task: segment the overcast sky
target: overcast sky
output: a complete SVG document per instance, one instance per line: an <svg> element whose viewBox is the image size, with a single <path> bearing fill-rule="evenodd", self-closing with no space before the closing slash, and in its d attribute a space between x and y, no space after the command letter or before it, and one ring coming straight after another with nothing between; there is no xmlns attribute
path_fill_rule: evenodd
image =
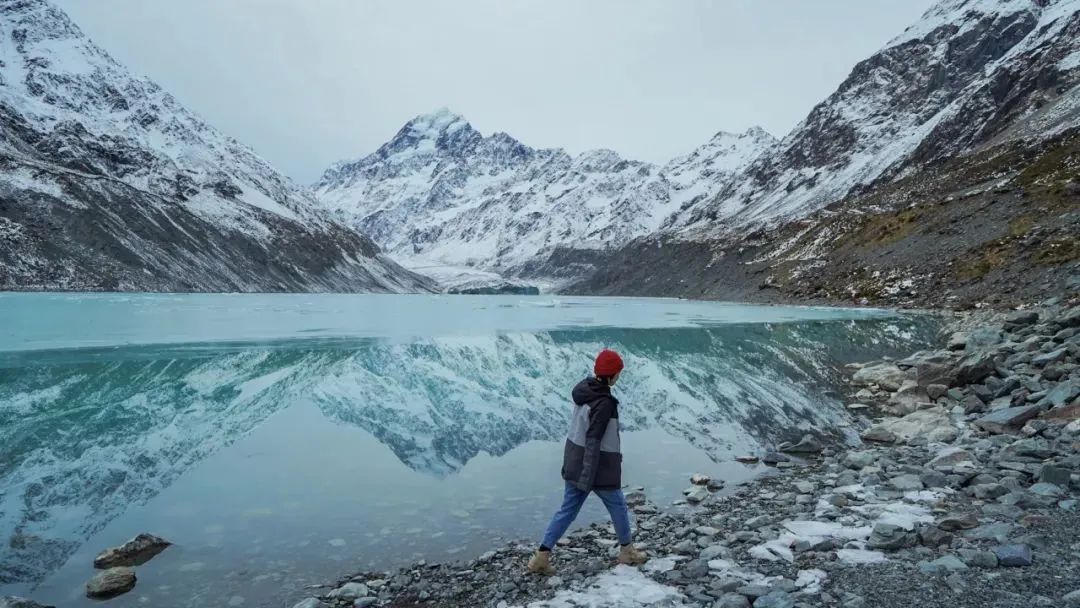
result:
<svg viewBox="0 0 1080 608"><path fill-rule="evenodd" d="M693 149L719 130L740 131L756 124L781 137L839 84L856 62L870 55L922 14L930 0L56 0L97 43L136 71L150 76L209 122L252 147L286 173L303 183L314 181L331 162L369 154L413 116L445 106L461 114L486 135L502 129L533 147L564 147L574 153L597 147L609 147L628 157L660 162Z"/></svg>

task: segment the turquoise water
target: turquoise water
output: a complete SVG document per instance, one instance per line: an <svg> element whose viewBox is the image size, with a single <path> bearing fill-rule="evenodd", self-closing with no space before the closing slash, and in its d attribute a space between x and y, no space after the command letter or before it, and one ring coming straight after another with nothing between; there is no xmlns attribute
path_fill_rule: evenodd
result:
<svg viewBox="0 0 1080 608"><path fill-rule="evenodd" d="M80 605L94 554L144 531L165 536L177 544L139 569L139 586L110 605L206 606L242 600L244 606L278 606L310 585L358 568L389 568L420 557L437 562L467 558L509 539L536 536L560 498L561 443L569 410L568 389L588 371L593 353L606 345L622 352L628 368L616 390L622 401L626 484L643 486L662 502L677 499L691 472L702 471L735 483L759 472L730 460L810 430L842 438L847 415L837 395L840 365L850 361L911 351L929 341L934 321L870 310L752 306L654 299L495 296L0 294L0 519L0 595L15 593L65 606ZM601 507L590 504L582 521L605 517Z"/></svg>

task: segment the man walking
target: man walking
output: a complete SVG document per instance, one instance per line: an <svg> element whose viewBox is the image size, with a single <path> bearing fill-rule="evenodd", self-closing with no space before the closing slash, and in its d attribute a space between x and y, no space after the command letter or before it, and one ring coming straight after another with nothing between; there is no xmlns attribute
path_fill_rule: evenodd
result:
<svg viewBox="0 0 1080 608"><path fill-rule="evenodd" d="M632 546L632 535L628 509L621 487L621 458L618 422L618 401L611 393L611 387L615 385L623 369L623 361L615 351L604 349L597 355L594 366L594 375L579 382L572 391L574 406L564 452L562 475L565 482L565 492L562 505L549 523L540 547L528 562L529 572L550 575L555 572L550 563L551 550L573 522L590 492L596 493L607 508L621 546L618 561L623 564L639 564L647 561L647 556Z"/></svg>

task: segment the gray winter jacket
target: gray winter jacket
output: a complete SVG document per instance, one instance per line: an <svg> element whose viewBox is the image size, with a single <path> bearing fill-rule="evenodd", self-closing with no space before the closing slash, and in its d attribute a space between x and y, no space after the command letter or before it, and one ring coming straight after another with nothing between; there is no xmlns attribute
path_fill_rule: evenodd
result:
<svg viewBox="0 0 1080 608"><path fill-rule="evenodd" d="M572 392L574 408L570 421L570 427L565 445L562 478L584 491L621 488L621 467L622 459L618 423L618 401L611 394L611 389L592 376L577 384Z"/></svg>

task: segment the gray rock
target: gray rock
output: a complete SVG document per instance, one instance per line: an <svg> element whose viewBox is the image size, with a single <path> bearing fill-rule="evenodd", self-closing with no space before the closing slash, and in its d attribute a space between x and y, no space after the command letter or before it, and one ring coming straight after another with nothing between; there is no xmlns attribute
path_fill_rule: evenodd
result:
<svg viewBox="0 0 1080 608"><path fill-rule="evenodd" d="M792 444L786 443L779 446L780 451L792 453L814 453L821 452L824 446L815 438L811 435L807 434L802 437L799 442Z"/></svg>
<svg viewBox="0 0 1080 608"><path fill-rule="evenodd" d="M880 426L873 426L865 431L860 435L861 439L865 441L885 443L895 443L898 438L896 434Z"/></svg>
<svg viewBox="0 0 1080 608"><path fill-rule="evenodd" d="M1028 489L1029 492L1037 496L1048 497L1059 497L1064 494L1064 490L1059 486L1054 484L1041 482L1033 485Z"/></svg>
<svg viewBox="0 0 1080 608"><path fill-rule="evenodd" d="M978 413L984 412L986 409L986 403L976 395L967 395L961 400L960 407L963 408L965 414Z"/></svg>
<svg viewBox="0 0 1080 608"><path fill-rule="evenodd" d="M847 453L844 460L844 464L848 467L854 469L860 469L872 465L876 460L876 455L870 451L853 451Z"/></svg>
<svg viewBox="0 0 1080 608"><path fill-rule="evenodd" d="M746 527L753 529L757 529L771 524L773 520L769 515L762 515L761 516L757 516L750 519L745 522Z"/></svg>
<svg viewBox="0 0 1080 608"><path fill-rule="evenodd" d="M920 476L920 479L925 487L930 488L937 488L946 487L948 484L948 480L944 474L936 471L927 471Z"/></svg>
<svg viewBox="0 0 1080 608"><path fill-rule="evenodd" d="M770 587L764 585L750 584L741 586L735 590L736 593L755 599L767 595L771 591Z"/></svg>
<svg viewBox="0 0 1080 608"><path fill-rule="evenodd" d="M975 425L990 433L1007 433L1017 430L1028 420L1039 414L1043 409L1037 405L1029 405L1003 409L991 413L976 420Z"/></svg>
<svg viewBox="0 0 1080 608"><path fill-rule="evenodd" d="M998 344L1005 340L1005 334L1000 329L987 327L978 328L968 333L965 349L967 351L972 351L987 348Z"/></svg>
<svg viewBox="0 0 1080 608"><path fill-rule="evenodd" d="M944 384L927 384L926 389L927 394L933 401L946 396L948 391L948 386Z"/></svg>
<svg viewBox="0 0 1080 608"><path fill-rule="evenodd" d="M952 386L960 386L978 383L996 371L996 365L992 353L985 351L977 351L965 355L956 365L953 369L953 375Z"/></svg>
<svg viewBox="0 0 1080 608"><path fill-rule="evenodd" d="M977 464L978 460L976 456L969 451L953 447L948 447L939 451L932 460L927 463L928 467L935 470L952 469L958 465L965 463Z"/></svg>
<svg viewBox="0 0 1080 608"><path fill-rule="evenodd" d="M1028 545L1018 544L1012 545L1001 545L994 548L993 552L997 557L1001 566L1006 567L1023 567L1030 566L1033 560L1031 551Z"/></svg>
<svg viewBox="0 0 1080 608"><path fill-rule="evenodd" d="M725 593L713 604L713 608L750 608L751 605L748 599L744 596L737 593Z"/></svg>
<svg viewBox="0 0 1080 608"><path fill-rule="evenodd" d="M138 566L145 563L171 545L169 541L150 534L142 533L120 546L107 549L98 555L94 561L94 568L105 569L121 566Z"/></svg>
<svg viewBox="0 0 1080 608"><path fill-rule="evenodd" d="M978 519L973 513L950 513L937 522L937 526L946 531L955 531L976 528L978 525Z"/></svg>
<svg viewBox="0 0 1080 608"><path fill-rule="evenodd" d="M356 582L349 582L330 592L327 597L334 599L354 600L358 598L369 596L369 588L364 584Z"/></svg>
<svg viewBox="0 0 1080 608"><path fill-rule="evenodd" d="M754 608L794 608L796 602L789 593L782 591L776 590L756 599L753 603Z"/></svg>
<svg viewBox="0 0 1080 608"><path fill-rule="evenodd" d="M7 596L3 597L0 597L0 608L56 608L52 605L46 606L29 599L13 596Z"/></svg>
<svg viewBox="0 0 1080 608"><path fill-rule="evenodd" d="M995 522L971 529L963 534L965 538L973 540L993 540L999 543L1003 543L1014 530L1015 526L1006 522Z"/></svg>
<svg viewBox="0 0 1080 608"><path fill-rule="evenodd" d="M970 487L975 497L983 500L994 499L1009 493L1010 491L1000 484L994 483L988 484L979 484Z"/></svg>
<svg viewBox="0 0 1080 608"><path fill-rule="evenodd" d="M921 572L928 575L944 575L961 570L965 570L969 567L965 563L955 556L951 555L946 555L929 562L919 562L918 567Z"/></svg>
<svg viewBox="0 0 1080 608"><path fill-rule="evenodd" d="M902 492L919 490L923 489L923 484L920 477L918 475L910 474L905 474L891 478L888 483L892 487L898 491Z"/></svg>
<svg viewBox="0 0 1080 608"><path fill-rule="evenodd" d="M317 598L311 597L303 600L294 605L293 608L325 608L328 606Z"/></svg>
<svg viewBox="0 0 1080 608"><path fill-rule="evenodd" d="M771 451L767 451L760 460L766 464L774 465L783 462L790 462L791 458L779 452Z"/></svg>
<svg viewBox="0 0 1080 608"><path fill-rule="evenodd" d="M934 548L939 546L952 544L953 535L942 530L936 526L928 524L920 524L917 528L917 532L920 543L927 547Z"/></svg>
<svg viewBox="0 0 1080 608"><path fill-rule="evenodd" d="M1068 348L1060 348L1050 352L1037 355L1032 358L1031 363L1036 366L1042 367L1060 362L1065 358L1068 352Z"/></svg>
<svg viewBox="0 0 1080 608"><path fill-rule="evenodd" d="M86 585L86 595L91 598L98 599L104 599L114 597L130 591L136 585L136 578L135 571L129 567L115 567L103 571L94 576Z"/></svg>
<svg viewBox="0 0 1080 608"><path fill-rule="evenodd" d="M1012 331L1030 325L1037 323L1039 319L1039 315L1036 311L1024 310L1020 310L1012 313L1006 316L1004 323L1005 329Z"/></svg>
<svg viewBox="0 0 1080 608"><path fill-rule="evenodd" d="M710 495L708 489L702 486L693 486L685 491L687 501L693 503L699 503L705 500Z"/></svg>
<svg viewBox="0 0 1080 608"><path fill-rule="evenodd" d="M907 377L904 371L899 368L895 363L888 362L865 366L855 372L852 378L852 384L856 386L868 386L876 384L887 390L893 391L898 390Z"/></svg>
<svg viewBox="0 0 1080 608"><path fill-rule="evenodd" d="M353 603L353 608L368 608L378 602L378 598L369 596L355 599ZM552 586L552 581L557 579L561 581L558 577L551 577L546 581L549 586Z"/></svg>
<svg viewBox="0 0 1080 608"><path fill-rule="evenodd" d="M993 552L973 549L959 549L957 552L960 559L967 565L971 567L986 568L996 568L998 565L998 558Z"/></svg>
<svg viewBox="0 0 1080 608"><path fill-rule="evenodd" d="M1062 602L1063 600L1065 606L1071 608L1075 608L1080 607L1080 588L1074 591L1069 593L1062 597Z"/></svg>
<svg viewBox="0 0 1080 608"><path fill-rule="evenodd" d="M880 522L874 525L872 532L867 542L867 546L874 549L894 550L914 545L916 541L917 537L914 531L909 531L900 526Z"/></svg>
<svg viewBox="0 0 1080 608"><path fill-rule="evenodd" d="M1060 407L1070 402L1078 396L1080 396L1080 381L1071 380L1060 383L1048 392L1045 398L1055 407Z"/></svg>

